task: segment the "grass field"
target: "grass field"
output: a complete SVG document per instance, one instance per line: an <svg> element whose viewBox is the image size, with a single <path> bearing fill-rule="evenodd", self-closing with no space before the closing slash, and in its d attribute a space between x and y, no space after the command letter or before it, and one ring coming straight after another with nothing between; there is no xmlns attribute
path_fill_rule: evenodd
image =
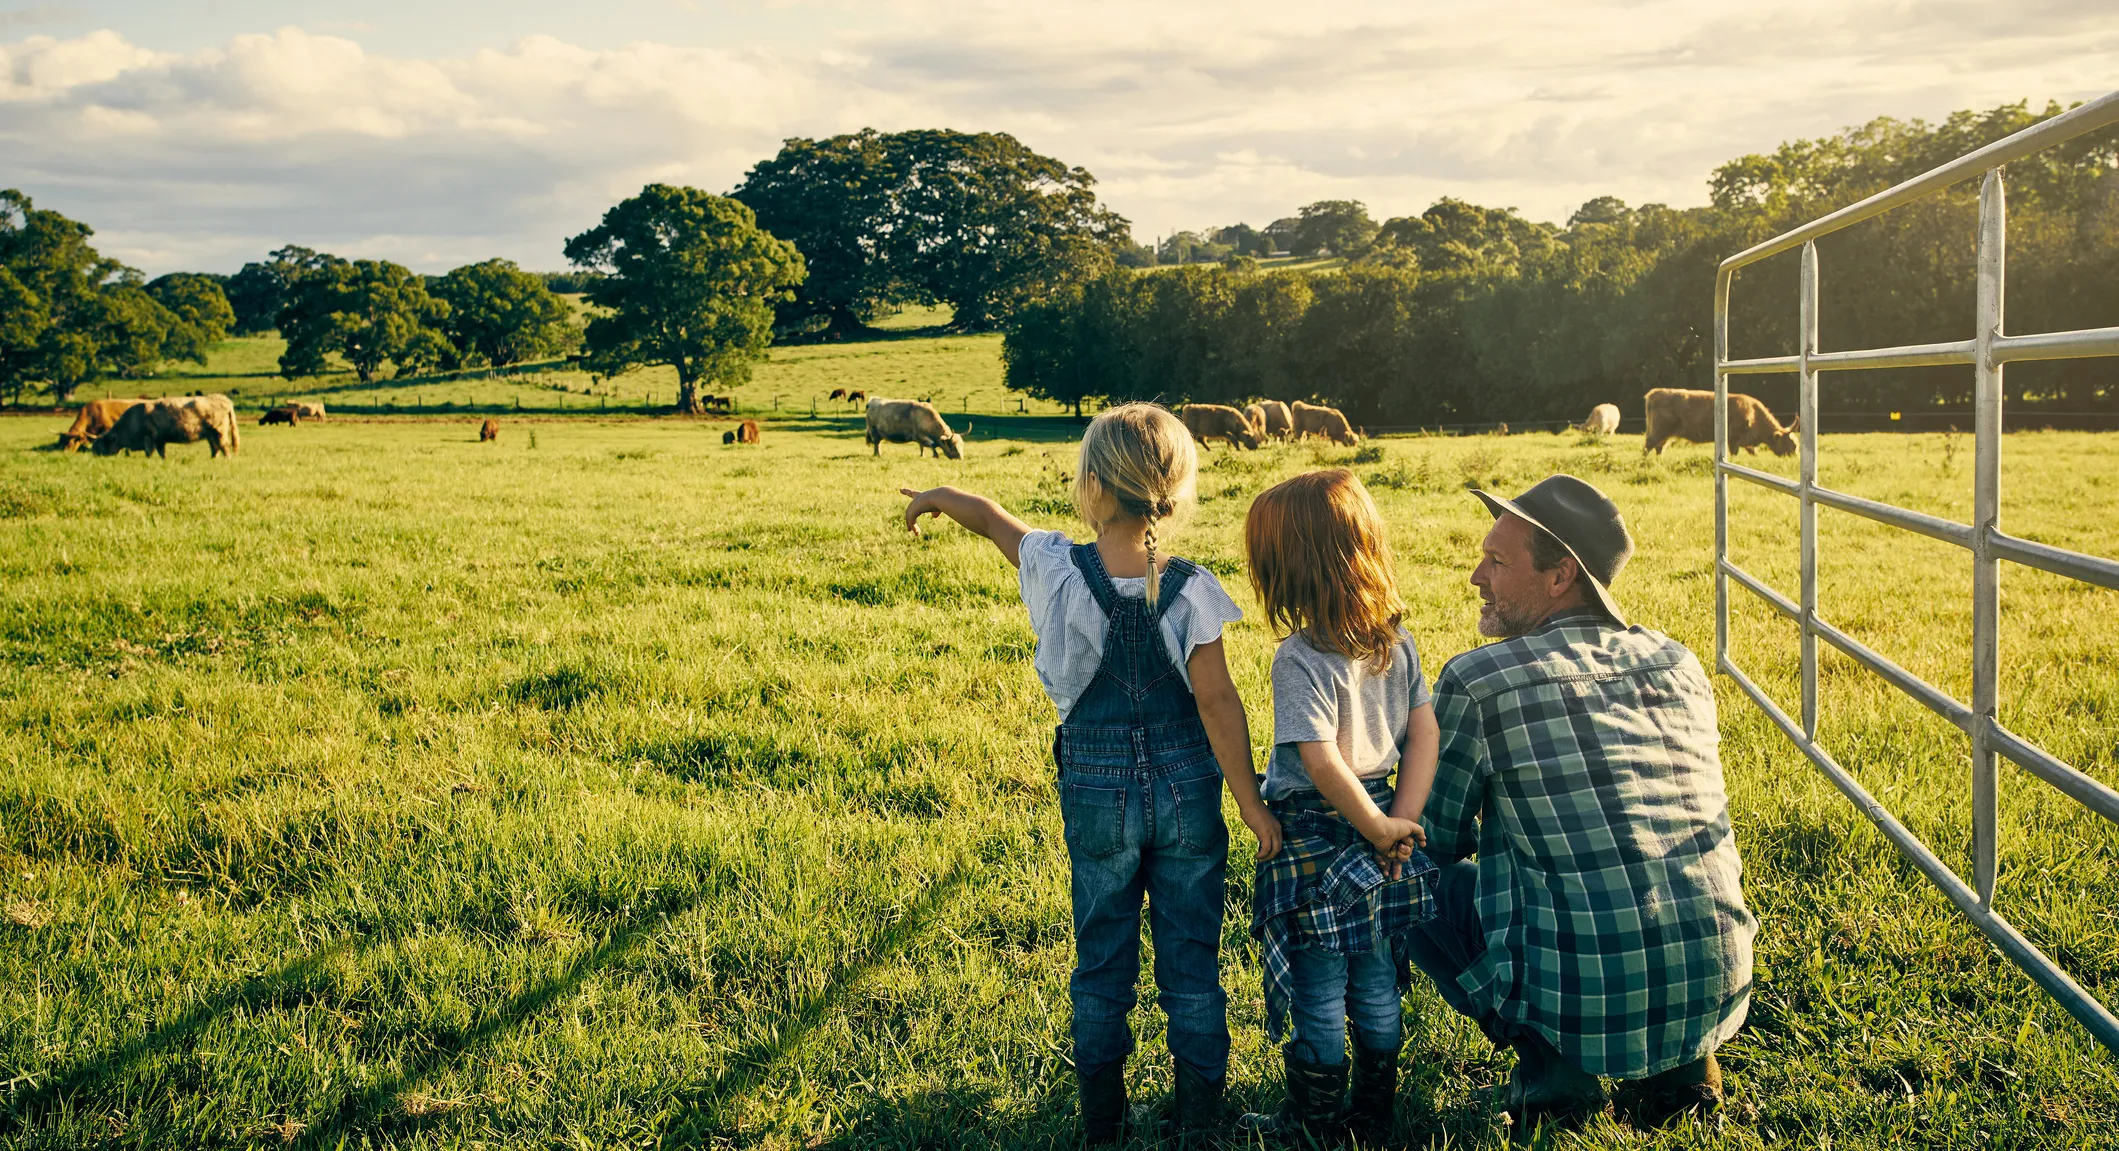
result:
<svg viewBox="0 0 2119 1151"><path fill-rule="evenodd" d="M0 419L0 1148L452 1146L979 1147L1071 1144L1066 860L1050 784L1050 710L1029 667L1033 642L1004 561L954 527L908 539L895 489L951 481L991 492L1038 525L1065 526L1070 423L981 419L961 464L866 448L851 420L773 423L758 448L723 448L711 423L582 419L510 424L487 446L464 423L380 420L249 431L238 458L102 459L41 451L61 420ZM1723 744L1750 901L1763 922L1753 1021L1724 1052L1733 1098L1721 1128L1642 1133L1603 1120L1553 1146L2097 1147L2119 1144L2114 1061L1966 926L1725 682ZM1643 461L1636 440L1521 435L1211 453L1180 549L1217 571L1248 609L1237 532L1249 498L1275 479L1324 463L1355 466L1385 508L1428 671L1476 641L1467 571L1485 521L1465 481L1517 488L1560 468L1607 486L1642 543L1618 590L1638 619L1711 654L1711 491L1704 447ZM2119 634L2111 595L2012 570L2004 599L2007 722L2108 782L2119 780ZM2119 988L2119 834L2005 766L2001 908L2109 1003ZM1910 668L1963 693L1966 567L1956 555L1826 512L1823 611ZM1824 678L1828 742L1910 825L1968 868L1964 754L1956 735L1836 659ZM1501 1145L1494 1093L1509 1063L1419 986L1410 997L1397 1142L1463 1148ZM2119 555L2119 465L2110 436L2011 435L2005 521L2018 534ZM978 337L786 350L760 371L757 393L863 380L943 395L991 374L992 340ZM1963 516L1971 482L1966 438L1828 437L1827 478L1858 493ZM1233 1103L1276 1100L1240 866L1232 876L1223 965L1236 1034ZM1794 589L1793 502L1740 490L1737 559L1784 589ZM1739 655L1782 700L1792 700L1793 631L1743 604ZM1232 663L1263 739L1271 635L1253 618L1230 632ZM1159 1100L1170 1075L1150 1009L1132 1074L1136 1098Z"/></svg>

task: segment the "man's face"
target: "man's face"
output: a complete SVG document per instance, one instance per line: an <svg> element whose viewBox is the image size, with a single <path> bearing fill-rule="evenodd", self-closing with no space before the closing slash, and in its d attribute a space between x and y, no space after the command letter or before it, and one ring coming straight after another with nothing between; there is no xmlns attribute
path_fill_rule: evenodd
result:
<svg viewBox="0 0 2119 1151"><path fill-rule="evenodd" d="M1560 567L1543 572L1535 570L1529 544L1535 529L1515 515L1499 515L1482 544L1482 556L1470 579L1479 590L1482 604L1477 628L1481 635L1494 638L1509 638L1526 634L1544 621L1560 603L1554 592L1564 574L1571 577L1571 561L1564 561Z"/></svg>

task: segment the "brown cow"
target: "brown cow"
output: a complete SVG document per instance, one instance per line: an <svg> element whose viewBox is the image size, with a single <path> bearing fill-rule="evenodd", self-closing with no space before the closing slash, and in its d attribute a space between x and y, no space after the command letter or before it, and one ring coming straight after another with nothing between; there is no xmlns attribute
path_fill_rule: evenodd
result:
<svg viewBox="0 0 2119 1151"><path fill-rule="evenodd" d="M760 440L760 431L759 426L755 420L744 420L736 430L736 439L738 443L751 444L758 444Z"/></svg>
<svg viewBox="0 0 2119 1151"><path fill-rule="evenodd" d="M1243 413L1231 407L1211 404L1186 404L1180 413L1183 424L1203 449L1207 449L1209 440L1222 439L1232 445L1250 449L1260 447L1261 433Z"/></svg>
<svg viewBox="0 0 2119 1151"><path fill-rule="evenodd" d="M326 418L326 412L325 405L320 401L293 401L286 405L291 408L300 419L306 420L321 421Z"/></svg>
<svg viewBox="0 0 2119 1151"><path fill-rule="evenodd" d="M843 388L835 388L829 394L828 399L835 401L847 399L847 390Z"/></svg>
<svg viewBox="0 0 2119 1151"><path fill-rule="evenodd" d="M1265 434L1265 418L1263 405L1254 401L1242 410L1246 420L1262 438Z"/></svg>
<svg viewBox="0 0 2119 1151"><path fill-rule="evenodd" d="M292 406L269 409L258 420L259 426L276 425L296 426L301 421L298 409Z"/></svg>
<svg viewBox="0 0 2119 1151"><path fill-rule="evenodd" d="M95 440L92 451L100 457L132 451L151 452L166 458L166 444L207 441L211 456L234 455L239 449L240 436L232 402L223 394L145 400L127 409L110 430Z"/></svg>
<svg viewBox="0 0 2119 1151"><path fill-rule="evenodd" d="M854 390L847 393L846 399L849 404L865 404L868 398L864 390Z"/></svg>
<svg viewBox="0 0 2119 1151"><path fill-rule="evenodd" d="M707 412L726 414L733 411L733 396L719 396L709 394L702 398L703 407Z"/></svg>
<svg viewBox="0 0 2119 1151"><path fill-rule="evenodd" d="M1714 442L1713 391L1658 388L1646 392L1647 428L1643 454L1652 451L1660 455L1666 443L1674 438L1701 443ZM1727 400L1728 449L1743 449L1755 455L1758 446L1765 445L1775 454L1784 457L1797 451L1796 425L1781 427L1765 404L1748 394L1730 393Z"/></svg>
<svg viewBox="0 0 2119 1151"><path fill-rule="evenodd" d="M146 402L140 399L104 399L89 401L78 411L73 425L66 431L59 434L59 447L68 452L80 450L111 429L126 410L135 405Z"/></svg>
<svg viewBox="0 0 2119 1151"><path fill-rule="evenodd" d="M497 419L488 418L483 421L479 433L480 442L497 441L499 426Z"/></svg>
<svg viewBox="0 0 2119 1151"><path fill-rule="evenodd" d="M933 454L939 454L953 460L962 459L962 436L952 431L934 405L924 401L879 398L867 400L865 437L872 447L872 454L880 455L880 442L904 443L912 442Z"/></svg>
<svg viewBox="0 0 2119 1151"><path fill-rule="evenodd" d="M1294 432L1293 418L1288 405L1280 401L1267 399L1259 401L1257 406L1263 410L1264 417L1261 431L1263 435L1283 440L1291 438Z"/></svg>
<svg viewBox="0 0 2119 1151"><path fill-rule="evenodd" d="M1311 435L1321 435L1337 444L1352 446L1359 441L1342 412L1335 408L1310 404L1298 400L1291 405L1291 411L1294 437L1298 439Z"/></svg>

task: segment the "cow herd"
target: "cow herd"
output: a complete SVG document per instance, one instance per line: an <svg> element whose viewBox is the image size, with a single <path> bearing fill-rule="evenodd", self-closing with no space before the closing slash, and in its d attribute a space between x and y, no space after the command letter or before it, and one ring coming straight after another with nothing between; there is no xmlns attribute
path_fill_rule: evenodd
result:
<svg viewBox="0 0 2119 1151"><path fill-rule="evenodd" d="M68 452L90 447L97 456L137 451L165 456L167 444L206 441L211 456L234 455L240 444L234 406L225 394L158 398L92 400L77 411L73 424L59 435L59 447ZM1187 404L1179 411L1182 421L1203 449L1216 439L1244 449L1257 449L1268 440L1291 441L1314 435L1349 447L1360 440L1342 412L1329 406L1261 400L1242 409L1216 404ZM832 397L866 401L865 439L878 456L882 442L914 444L931 455L961 460L964 434L952 429L931 402L867 397L863 392L839 390ZM1645 393L1646 427L1643 451L1659 453L1672 438L1704 443L1714 439L1713 391L1656 388ZM1728 395L1728 448L1756 453L1760 445L1783 457L1796 451L1797 424L1781 426L1764 403L1747 394ZM291 402L265 411L258 423L292 425L326 418L322 402ZM1596 436L1616 432L1621 415L1615 404L1597 404L1585 420L1569 426ZM723 435L724 444L757 444L760 437L757 421L748 420ZM487 419L480 430L480 441L497 440L498 421ZM728 397L707 397L725 411Z"/></svg>

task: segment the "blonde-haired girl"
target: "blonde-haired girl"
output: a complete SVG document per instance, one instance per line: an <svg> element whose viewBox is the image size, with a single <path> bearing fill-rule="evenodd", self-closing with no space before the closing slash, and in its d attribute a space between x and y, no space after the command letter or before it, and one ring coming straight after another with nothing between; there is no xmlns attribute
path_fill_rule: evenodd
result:
<svg viewBox="0 0 2119 1151"><path fill-rule="evenodd" d="M1075 501L1096 540L1078 544L1059 532L1032 530L990 499L948 488L912 492L905 525L916 532L921 515L940 514L989 539L1020 572L1020 591L1038 639L1033 668L1060 713L1054 748L1072 884L1077 960L1070 984L1074 1054L1084 1132L1091 1143L1116 1140L1127 1112L1124 1063L1134 1044L1126 1016L1135 1004L1141 901L1148 898L1157 983L1176 1071L1172 1118L1179 1129L1200 1130L1218 1123L1229 1049L1225 1001L1217 972L1228 836L1221 812L1221 786L1226 781L1266 860L1279 849L1280 827L1260 798L1252 768L1247 718L1226 664L1220 633L1242 615L1212 573L1165 552L1165 537L1193 497L1197 454L1188 430L1161 406L1136 402L1111 409L1093 419L1082 440Z"/></svg>
<svg viewBox="0 0 2119 1151"><path fill-rule="evenodd" d="M1414 641L1406 630L1381 516L1360 481L1344 469L1299 475L1260 494L1246 516L1245 539L1251 579L1270 622L1287 633L1272 659L1275 739L1263 793L1284 830L1284 851L1257 866L1251 931L1262 943L1268 1034L1283 1046L1288 1098L1277 1113L1245 1115L1243 1125L1263 1133L1328 1138L1350 1122L1364 1145L1387 1138L1394 1102L1401 1031L1398 971L1391 940L1433 917L1432 865L1413 848L1426 842L1418 821L1436 772L1438 732ZM1350 1099L1346 1045L1350 1024L1356 1045Z"/></svg>

